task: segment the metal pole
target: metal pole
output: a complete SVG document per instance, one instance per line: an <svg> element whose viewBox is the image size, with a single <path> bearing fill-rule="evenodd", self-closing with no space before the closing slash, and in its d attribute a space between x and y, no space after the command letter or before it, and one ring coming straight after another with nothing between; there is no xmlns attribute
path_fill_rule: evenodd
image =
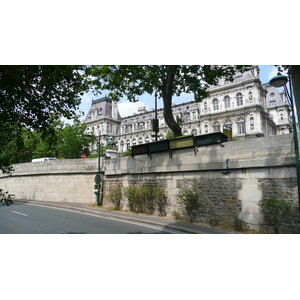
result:
<svg viewBox="0 0 300 300"><path fill-rule="evenodd" d="M100 147L101 133L99 133L98 147L97 146L98 150L98 171L97 178L98 176L97 181L97 206L101 206L100 191L101 182L100 171Z"/></svg>
<svg viewBox="0 0 300 300"><path fill-rule="evenodd" d="M157 142L158 136L157 138L158 133L158 129L157 114L157 91L155 91L155 139Z"/></svg>
<svg viewBox="0 0 300 300"><path fill-rule="evenodd" d="M297 181L298 195L299 211L300 209L300 169L299 152L299 148L297 131L295 115L294 108L293 94L292 89L291 77L289 74L289 86L291 95L289 95L285 84L284 88L291 102L292 118L293 133L294 143L295 153L296 167Z"/></svg>

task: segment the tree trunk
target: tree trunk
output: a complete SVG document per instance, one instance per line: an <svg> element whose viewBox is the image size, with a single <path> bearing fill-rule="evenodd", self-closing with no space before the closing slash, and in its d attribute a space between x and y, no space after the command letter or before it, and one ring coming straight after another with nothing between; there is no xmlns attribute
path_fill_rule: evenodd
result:
<svg viewBox="0 0 300 300"><path fill-rule="evenodd" d="M177 123L174 118L172 111L172 105L173 85L176 68L175 65L167 74L166 80L162 88L162 95L164 106L164 111L163 109L164 114L164 118L167 124L173 133L175 137L181 136L182 132L181 128Z"/></svg>

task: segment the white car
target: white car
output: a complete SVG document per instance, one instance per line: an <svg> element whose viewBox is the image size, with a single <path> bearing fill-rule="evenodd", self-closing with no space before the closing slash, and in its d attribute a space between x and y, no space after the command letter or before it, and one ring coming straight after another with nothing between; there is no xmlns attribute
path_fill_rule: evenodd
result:
<svg viewBox="0 0 300 300"><path fill-rule="evenodd" d="M47 161L58 161L58 159L56 158L51 158L45 157L47 158L42 158L32 159L32 162L36 162Z"/></svg>

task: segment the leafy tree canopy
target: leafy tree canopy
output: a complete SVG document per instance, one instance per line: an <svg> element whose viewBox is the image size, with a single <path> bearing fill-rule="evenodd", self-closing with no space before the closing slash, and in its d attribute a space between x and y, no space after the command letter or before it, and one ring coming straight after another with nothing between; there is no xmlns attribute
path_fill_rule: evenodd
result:
<svg viewBox="0 0 300 300"><path fill-rule="evenodd" d="M20 137L23 129L54 133L53 125L57 119L64 117L70 119L75 116L75 113L80 103L81 95L89 89L87 77L84 72L84 66L37 66L28 65L22 66L18 65L10 66L0 66L0 167L3 172L9 172L9 164L12 155L9 155L9 151L19 147L19 141L15 141L15 137ZM8 143L14 140L14 145Z"/></svg>
<svg viewBox="0 0 300 300"><path fill-rule="evenodd" d="M92 66L86 69L86 74L92 76L95 89L99 91L104 90L110 90L109 98L117 102L121 96L127 96L129 101L137 101L139 96L145 93L153 94L157 92L159 97L163 98L164 110L164 117L168 126L176 136L182 135L181 128L177 123L172 114L172 95L180 96L181 93L192 93L197 102L208 96L207 88L211 85L216 85L219 78L224 77L226 80L233 81L233 75L237 72L243 72L249 69L251 66L228 66L196 65L113 65L111 66Z"/></svg>

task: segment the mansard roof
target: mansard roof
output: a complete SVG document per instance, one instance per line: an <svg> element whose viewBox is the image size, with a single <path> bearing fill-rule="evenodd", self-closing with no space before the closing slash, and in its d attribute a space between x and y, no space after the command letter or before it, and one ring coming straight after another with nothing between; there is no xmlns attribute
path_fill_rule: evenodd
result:
<svg viewBox="0 0 300 300"><path fill-rule="evenodd" d="M285 97L284 98L283 93L280 93L277 88L273 87L269 84L263 84L263 86L267 89L266 100L266 105L268 106L272 106L285 103L286 105L287 103Z"/></svg>
<svg viewBox="0 0 300 300"><path fill-rule="evenodd" d="M94 119L94 120L98 119L102 117L108 117L113 118L113 105L112 100L108 97L106 96L101 98L93 100L92 99L92 104L86 116L85 121L86 122L90 121ZM118 110L117 111L117 120L120 121L122 120L121 116Z"/></svg>

